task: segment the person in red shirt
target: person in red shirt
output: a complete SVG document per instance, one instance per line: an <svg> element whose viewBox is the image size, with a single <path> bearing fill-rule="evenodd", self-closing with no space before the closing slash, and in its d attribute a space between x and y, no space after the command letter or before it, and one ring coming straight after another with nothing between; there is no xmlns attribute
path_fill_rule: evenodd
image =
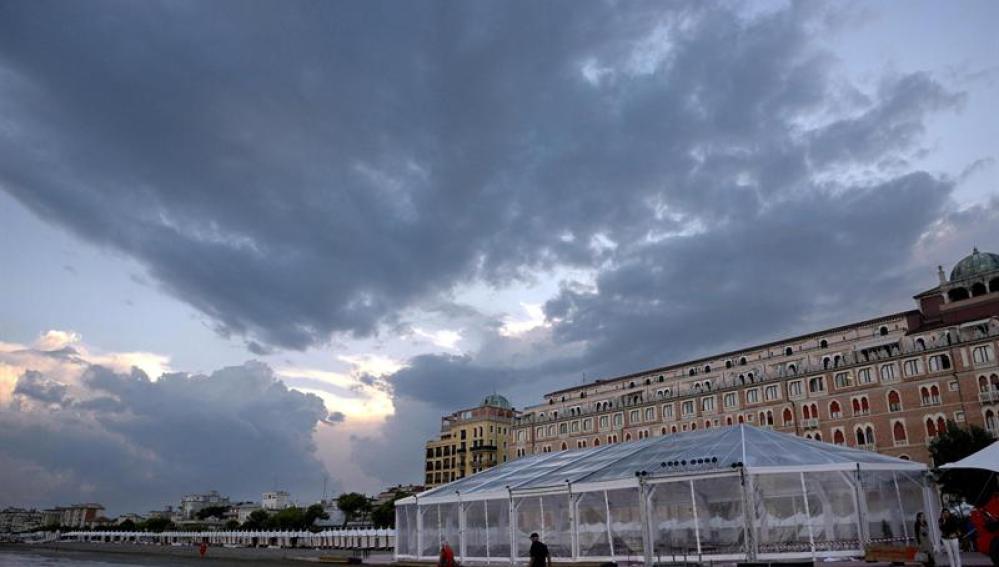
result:
<svg viewBox="0 0 999 567"><path fill-rule="evenodd" d="M982 553L988 554L994 566L999 567L999 529L999 493L993 493L984 505L976 506L971 513L970 518L975 531L974 539L977 550Z"/></svg>
<svg viewBox="0 0 999 567"><path fill-rule="evenodd" d="M456 567L453 550L446 540L442 539L441 551L438 563L438 567Z"/></svg>

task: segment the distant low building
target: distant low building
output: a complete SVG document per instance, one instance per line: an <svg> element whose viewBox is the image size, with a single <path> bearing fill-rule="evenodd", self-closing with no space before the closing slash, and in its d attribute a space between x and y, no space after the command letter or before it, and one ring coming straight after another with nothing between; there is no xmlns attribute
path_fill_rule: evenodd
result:
<svg viewBox="0 0 999 567"><path fill-rule="evenodd" d="M175 515L175 511L173 510L172 506L167 506L162 510L152 510L147 513L147 517L150 519L171 519Z"/></svg>
<svg viewBox="0 0 999 567"><path fill-rule="evenodd" d="M403 485L400 484L386 489L377 495L374 504L375 506L395 500L399 494L410 495L417 494L424 491L425 487L422 485L417 485L413 484Z"/></svg>
<svg viewBox="0 0 999 567"><path fill-rule="evenodd" d="M30 510L18 508L7 508L0 511L0 533L19 533L34 530L45 526L45 513L32 509Z"/></svg>
<svg viewBox="0 0 999 567"><path fill-rule="evenodd" d="M118 516L115 520L115 524L120 525L127 521L131 521L136 524L145 520L143 517L137 514L133 513L127 513Z"/></svg>
<svg viewBox="0 0 999 567"><path fill-rule="evenodd" d="M252 502L245 502L235 505L234 507L236 511L236 520L241 524L245 523L253 512L263 509L260 504Z"/></svg>
<svg viewBox="0 0 999 567"><path fill-rule="evenodd" d="M283 490L264 492L262 495L261 505L264 510L273 511L282 510L287 508L291 505L289 493Z"/></svg>
<svg viewBox="0 0 999 567"><path fill-rule="evenodd" d="M62 527L77 528L84 528L93 526L102 516L105 509L101 504L93 503L82 503L62 508L61 518L59 523Z"/></svg>
<svg viewBox="0 0 999 567"><path fill-rule="evenodd" d="M197 513L206 508L218 506L229 506L229 499L220 495L217 491L213 490L205 494L196 494L184 496L181 500L179 514L182 520L190 520L195 518Z"/></svg>

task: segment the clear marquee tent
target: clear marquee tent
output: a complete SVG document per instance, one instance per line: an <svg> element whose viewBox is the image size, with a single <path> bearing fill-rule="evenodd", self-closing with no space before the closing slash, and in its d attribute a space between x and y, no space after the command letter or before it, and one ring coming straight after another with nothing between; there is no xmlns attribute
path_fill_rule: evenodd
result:
<svg viewBox="0 0 999 567"><path fill-rule="evenodd" d="M442 540L447 540L460 560L477 564L527 561L530 532L538 532L556 561L619 561L670 562L682 556L721 561L808 558L860 555L866 543L914 542L913 523L918 511L933 519L939 506L924 464L744 425L694 431L587 449L547 453L519 459L396 502L396 556L401 559L436 559Z"/></svg>

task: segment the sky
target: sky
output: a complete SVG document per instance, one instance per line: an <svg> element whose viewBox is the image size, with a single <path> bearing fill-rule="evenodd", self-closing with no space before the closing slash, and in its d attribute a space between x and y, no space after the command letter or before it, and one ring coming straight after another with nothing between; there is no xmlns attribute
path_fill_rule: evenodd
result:
<svg viewBox="0 0 999 567"><path fill-rule="evenodd" d="M999 119L999 40L990 27L999 17L996 2L478 2L68 2L0 0L0 507L102 502L110 513L144 512L214 488L240 501L280 487L302 504L347 490L374 493L390 484L422 481L423 443L440 429L440 418L497 391L522 408L549 391L910 308L912 295L935 285L938 264L948 269L974 247L999 252Z"/></svg>

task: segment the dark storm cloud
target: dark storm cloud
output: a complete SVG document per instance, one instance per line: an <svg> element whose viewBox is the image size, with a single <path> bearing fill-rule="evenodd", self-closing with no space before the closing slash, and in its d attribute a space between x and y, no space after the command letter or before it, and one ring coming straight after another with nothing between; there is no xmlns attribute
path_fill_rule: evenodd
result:
<svg viewBox="0 0 999 567"><path fill-rule="evenodd" d="M424 355L384 382L397 403L380 439L357 439L354 453L371 475L407 482L419 476L421 442L436 431L440 415L472 403L494 388L522 404L560 386L648 367L908 306L906 295L923 275L910 257L940 225L969 227L947 209L954 182L911 169L928 114L958 107L963 97L924 73L885 74L871 90L850 82L820 45L836 19L817 3L794 3L748 18L719 3L534 2L425 4L265 3L73 3L21 2L0 5L0 139L0 186L45 218L139 259L162 287L212 317L223 334L243 335L254 352L319 345L338 332L366 335L380 328L405 328L399 311L413 307L464 318L439 295L465 282L514 283L552 266L595 268L595 290L568 283L545 307L551 328L522 339L500 338L495 323L485 326L483 347L472 356Z"/></svg>
<svg viewBox="0 0 999 567"><path fill-rule="evenodd" d="M44 506L84 498L98 500L118 512L139 511L173 502L186 493L217 488L236 498L254 498L276 482L303 500L315 494L326 471L316 457L311 435L316 425L329 417L320 398L288 389L265 364L249 363L241 366L225 368L208 375L167 374L154 382L138 369L123 375L98 366L87 368L80 382L91 399L68 406L29 411L14 405L0 413L0 462L20 468L8 472L13 478L18 471L44 470L54 478L47 486L32 493L17 492L17 483L0 487L0 501ZM37 372L27 372L18 380L17 393L55 402L62 398L56 388L37 386L50 383Z"/></svg>
<svg viewBox="0 0 999 567"><path fill-rule="evenodd" d="M0 24L4 132L0 137L0 185L38 214L140 259L165 289L214 318L222 332L248 335L254 353L275 346L298 348L327 341L331 332L370 333L408 307L472 278L504 283L553 264L591 265L609 255L589 245L599 233L626 247L652 231L680 231L684 218L716 219L751 213L770 196L799 187L809 173L808 152L835 159L855 144L884 104L912 109L890 114L904 140L882 139L881 155L910 144L923 110L947 98L929 78L902 76L873 94L875 116L808 132L802 141L790 136L791 121L842 98L830 77L831 58L811 47L808 39L823 22L820 10L799 5L748 21L719 6L684 4L536 3L465 5L293 3L99 3L87 5L41 2L4 4Z"/></svg>
<svg viewBox="0 0 999 567"><path fill-rule="evenodd" d="M46 403L61 403L65 401L68 389L66 385L54 380L48 379L40 373L36 371L27 371L18 379L13 393Z"/></svg>

